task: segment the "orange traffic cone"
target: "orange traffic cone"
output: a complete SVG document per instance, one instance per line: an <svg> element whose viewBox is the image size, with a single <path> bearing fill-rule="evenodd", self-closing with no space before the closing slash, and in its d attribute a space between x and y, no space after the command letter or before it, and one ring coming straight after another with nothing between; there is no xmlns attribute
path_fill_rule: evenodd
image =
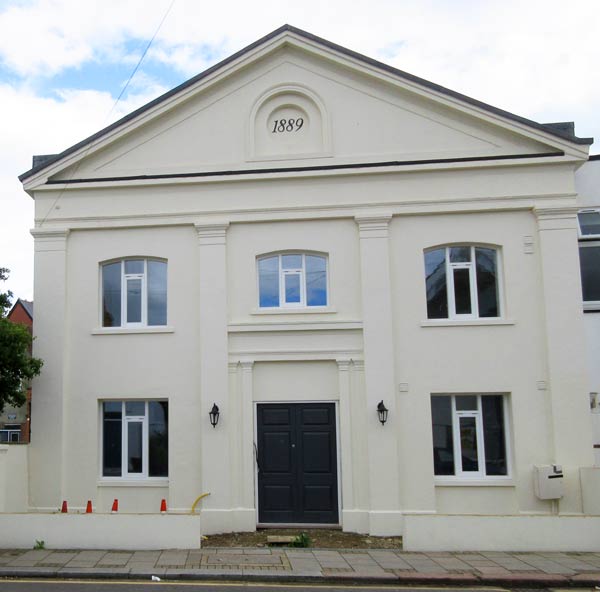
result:
<svg viewBox="0 0 600 592"><path fill-rule="evenodd" d="M61 508L61 513L68 513L68 509L67 502L66 500L63 500Z"/></svg>
<svg viewBox="0 0 600 592"><path fill-rule="evenodd" d="M163 513L167 511L167 507L166 500L164 499L161 500L160 508L160 512Z"/></svg>
<svg viewBox="0 0 600 592"><path fill-rule="evenodd" d="M87 501L86 510L86 514L88 513L92 513L93 511L91 499Z"/></svg>
<svg viewBox="0 0 600 592"><path fill-rule="evenodd" d="M112 505L112 510L111 510L114 514L114 512L118 512L118 499L115 498Z"/></svg>

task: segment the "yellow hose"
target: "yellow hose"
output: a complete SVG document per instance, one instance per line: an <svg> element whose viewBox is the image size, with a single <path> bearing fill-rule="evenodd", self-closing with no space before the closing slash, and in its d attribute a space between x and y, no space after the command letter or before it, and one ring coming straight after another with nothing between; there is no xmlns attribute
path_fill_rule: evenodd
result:
<svg viewBox="0 0 600 592"><path fill-rule="evenodd" d="M195 513L195 509L198 503L204 498L210 495L210 492L206 492L206 493L201 494L194 502L191 508L191 512L189 513L193 514Z"/></svg>

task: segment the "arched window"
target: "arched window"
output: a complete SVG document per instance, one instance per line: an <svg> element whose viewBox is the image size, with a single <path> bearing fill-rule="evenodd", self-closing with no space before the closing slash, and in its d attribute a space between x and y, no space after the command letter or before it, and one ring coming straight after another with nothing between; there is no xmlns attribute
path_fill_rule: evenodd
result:
<svg viewBox="0 0 600 592"><path fill-rule="evenodd" d="M493 318L501 316L499 285L499 254L497 248L467 245L453 245L455 246L439 247L425 251L425 262L427 313L429 319L454 319Z"/></svg>
<svg viewBox="0 0 600 592"><path fill-rule="evenodd" d="M258 262L258 276L259 308L294 308L328 306L327 273L327 258L322 255L306 253L284 253L259 257Z"/></svg>
<svg viewBox="0 0 600 592"><path fill-rule="evenodd" d="M141 258L129 258L101 264L102 293L102 326L109 327L161 326L167 324L167 262L162 260Z"/></svg>

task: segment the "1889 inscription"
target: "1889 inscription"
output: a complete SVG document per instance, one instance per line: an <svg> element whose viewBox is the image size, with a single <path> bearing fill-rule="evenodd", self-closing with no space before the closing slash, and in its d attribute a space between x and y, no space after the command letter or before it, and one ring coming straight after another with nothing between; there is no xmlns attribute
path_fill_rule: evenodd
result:
<svg viewBox="0 0 600 592"><path fill-rule="evenodd" d="M273 128L271 133L275 133L298 132L303 126L305 120L301 117L295 119L287 119L283 118L274 120Z"/></svg>

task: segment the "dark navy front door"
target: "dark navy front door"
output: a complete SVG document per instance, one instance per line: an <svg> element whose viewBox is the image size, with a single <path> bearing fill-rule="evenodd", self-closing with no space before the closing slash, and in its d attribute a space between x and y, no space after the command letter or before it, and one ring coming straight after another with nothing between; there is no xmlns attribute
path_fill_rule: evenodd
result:
<svg viewBox="0 0 600 592"><path fill-rule="evenodd" d="M338 524L337 462L335 416L335 405L331 403L300 403L296 404L257 404L257 441L259 523L309 523Z"/></svg>

